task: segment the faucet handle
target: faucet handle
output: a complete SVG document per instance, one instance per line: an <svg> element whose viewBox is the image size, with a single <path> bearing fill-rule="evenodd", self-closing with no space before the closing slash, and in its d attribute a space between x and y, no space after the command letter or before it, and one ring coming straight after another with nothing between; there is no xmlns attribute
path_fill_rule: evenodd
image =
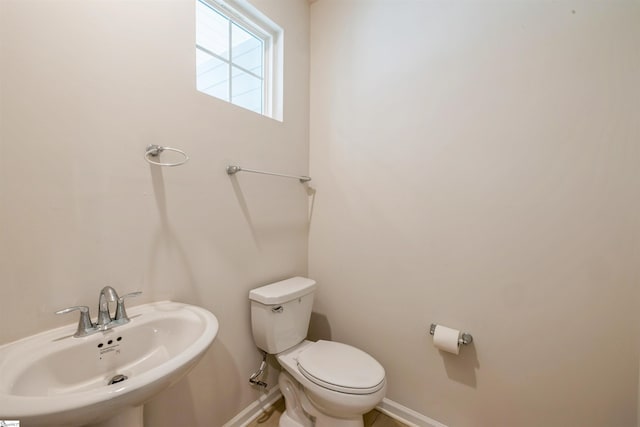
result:
<svg viewBox="0 0 640 427"><path fill-rule="evenodd" d="M139 291L126 294L118 298L116 311L115 316L113 322L120 324L128 323L129 321L128 315L127 315L124 303L125 299L139 296L143 292Z"/></svg>
<svg viewBox="0 0 640 427"><path fill-rule="evenodd" d="M66 314L75 311L80 311L80 316L76 332L73 336L76 337L82 337L90 334L95 328L95 326L91 320L88 306L73 306L55 312L55 314Z"/></svg>
<svg viewBox="0 0 640 427"><path fill-rule="evenodd" d="M138 296L142 294L142 291L138 291L130 293L129 293L119 297L118 302L123 302L124 300L124 299Z"/></svg>
<svg viewBox="0 0 640 427"><path fill-rule="evenodd" d="M90 309L86 306L73 306L67 308L56 311L55 314L66 314L75 311L81 311L81 314L87 313L88 315Z"/></svg>

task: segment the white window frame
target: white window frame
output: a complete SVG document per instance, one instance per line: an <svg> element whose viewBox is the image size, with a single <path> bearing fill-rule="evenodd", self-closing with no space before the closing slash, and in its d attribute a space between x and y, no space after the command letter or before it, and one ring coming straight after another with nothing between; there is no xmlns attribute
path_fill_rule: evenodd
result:
<svg viewBox="0 0 640 427"><path fill-rule="evenodd" d="M284 38L282 29L270 19L246 0L195 0L213 9L230 20L230 21L263 41L262 111L262 115L281 121L283 120L282 96L283 81L282 64L283 44ZM196 44L197 48L229 64L229 71L230 89L233 84L231 70L232 65L256 77L253 73L232 62L231 53L228 60ZM232 103L232 94L230 90L228 102Z"/></svg>

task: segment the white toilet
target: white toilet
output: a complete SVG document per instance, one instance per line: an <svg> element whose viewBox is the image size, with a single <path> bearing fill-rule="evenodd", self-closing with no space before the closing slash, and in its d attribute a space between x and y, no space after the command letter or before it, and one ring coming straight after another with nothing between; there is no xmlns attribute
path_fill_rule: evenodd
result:
<svg viewBox="0 0 640 427"><path fill-rule="evenodd" d="M286 410L279 422L280 427L363 427L363 414L374 408L385 397L386 381L384 368L372 357L363 351L348 345L330 341L320 341L314 342L306 340L316 284L314 280L300 276L250 290L252 329L256 345L269 354L275 354L282 368L279 378L280 389L285 398Z"/></svg>

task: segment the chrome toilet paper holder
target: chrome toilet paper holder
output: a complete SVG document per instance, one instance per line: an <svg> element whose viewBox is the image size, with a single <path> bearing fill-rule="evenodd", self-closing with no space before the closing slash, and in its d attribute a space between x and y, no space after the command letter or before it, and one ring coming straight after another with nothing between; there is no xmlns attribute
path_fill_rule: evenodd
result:
<svg viewBox="0 0 640 427"><path fill-rule="evenodd" d="M461 345L468 345L472 343L473 342L473 338L471 334L464 332L462 332L458 340L458 344ZM430 335L434 335L437 324L433 323L430 326L430 332L429 330Z"/></svg>

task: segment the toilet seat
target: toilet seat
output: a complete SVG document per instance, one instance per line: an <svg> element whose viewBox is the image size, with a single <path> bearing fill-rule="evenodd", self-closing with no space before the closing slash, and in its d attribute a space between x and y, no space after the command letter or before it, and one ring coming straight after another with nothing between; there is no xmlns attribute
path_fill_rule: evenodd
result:
<svg viewBox="0 0 640 427"><path fill-rule="evenodd" d="M385 386L385 372L383 367L371 356L365 352L354 347L341 343L320 340L305 348L297 357L297 366L304 377L319 386L337 392L362 395L374 393Z"/></svg>

